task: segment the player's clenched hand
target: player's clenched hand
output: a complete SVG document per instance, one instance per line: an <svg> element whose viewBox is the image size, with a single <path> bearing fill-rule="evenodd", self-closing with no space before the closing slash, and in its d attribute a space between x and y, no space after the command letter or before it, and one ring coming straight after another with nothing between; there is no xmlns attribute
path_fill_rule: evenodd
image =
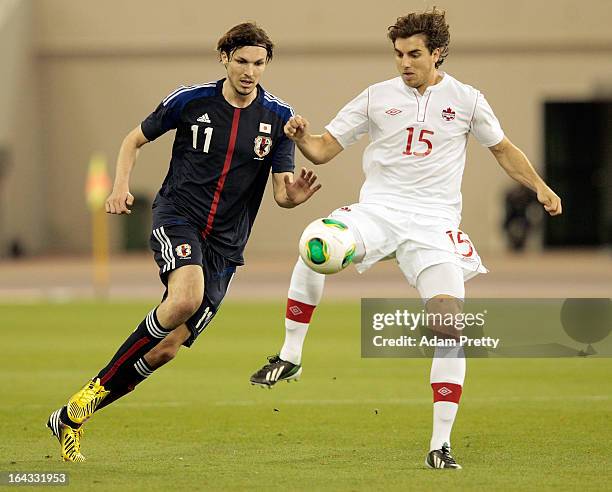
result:
<svg viewBox="0 0 612 492"><path fill-rule="evenodd" d="M321 184L316 184L317 176L313 171L302 168L300 173L295 180L289 175L285 175L284 179L287 198L297 206L307 200L316 192L321 188Z"/></svg>
<svg viewBox="0 0 612 492"><path fill-rule="evenodd" d="M561 200L559 196L553 191L548 187L537 190L537 198L539 202L543 205L545 210L552 216L559 215L562 213L562 209Z"/></svg>
<svg viewBox="0 0 612 492"><path fill-rule="evenodd" d="M105 209L107 213L114 214L131 214L131 210L129 208L134 204L134 198L132 194L127 190L117 190L113 189L112 193L107 199L105 203Z"/></svg>
<svg viewBox="0 0 612 492"><path fill-rule="evenodd" d="M303 139L307 134L307 130L309 123L306 119L299 115L297 115L290 118L287 122L284 127L284 131L287 137L292 140L297 142Z"/></svg>

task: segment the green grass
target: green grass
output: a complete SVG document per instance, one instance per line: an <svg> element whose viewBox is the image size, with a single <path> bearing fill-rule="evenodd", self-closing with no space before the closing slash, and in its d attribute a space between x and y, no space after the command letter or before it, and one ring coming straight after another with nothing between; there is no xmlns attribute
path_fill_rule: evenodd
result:
<svg viewBox="0 0 612 492"><path fill-rule="evenodd" d="M144 383L131 395L97 414L87 426L82 450L89 460L83 464L61 463L57 444L43 426L49 413L100 369L150 307L142 303L91 303L0 305L2 352L0 360L0 430L0 471L69 471L73 490L362 490L527 489L584 490L609 488L612 427L612 359L537 359L469 360L466 386L453 437L455 455L465 468L458 472L427 470L422 466L430 435L431 407L428 360L361 359L359 345L359 304L324 303L319 309L305 347L304 374L300 383L282 383L270 391L250 386L248 378L282 342L283 304L228 303L192 349L182 349L177 359Z"/></svg>

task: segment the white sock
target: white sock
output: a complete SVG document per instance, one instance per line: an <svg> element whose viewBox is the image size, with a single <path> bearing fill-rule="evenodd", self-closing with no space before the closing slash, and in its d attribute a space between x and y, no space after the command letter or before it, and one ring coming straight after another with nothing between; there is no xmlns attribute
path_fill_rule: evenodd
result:
<svg viewBox="0 0 612 492"><path fill-rule="evenodd" d="M304 341L308 330L309 324L296 322L289 319L285 319L285 340L279 355L281 359L297 365L301 364L301 357Z"/></svg>
<svg viewBox="0 0 612 492"><path fill-rule="evenodd" d="M323 293L325 279L325 275L312 271L299 257L292 274L288 295L285 325L285 340L280 353L280 358L295 364L300 364L302 351L304 342L313 312L320 301Z"/></svg>
<svg viewBox="0 0 612 492"><path fill-rule="evenodd" d="M450 448L450 439L452 428L458 409L458 404L446 401L436 401L433 406L433 426L432 437L430 443L430 451L432 450L441 449L442 445L446 442Z"/></svg>
<svg viewBox="0 0 612 492"><path fill-rule="evenodd" d="M450 436L457 412L465 377L466 367L465 356L461 347L453 348L437 347L433 358L430 379L434 397L432 438L430 444L430 450L440 449L444 443L451 444Z"/></svg>

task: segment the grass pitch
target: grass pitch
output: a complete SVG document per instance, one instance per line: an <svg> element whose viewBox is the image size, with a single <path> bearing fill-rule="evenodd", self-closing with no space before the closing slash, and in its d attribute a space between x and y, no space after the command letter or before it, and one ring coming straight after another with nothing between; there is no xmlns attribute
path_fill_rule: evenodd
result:
<svg viewBox="0 0 612 492"><path fill-rule="evenodd" d="M146 303L91 303L0 305L0 328L2 337L0 421L0 471L69 472L72 490L317 490L366 490L523 489L588 490L609 488L612 450L612 360L570 359L469 360L463 399L453 434L453 451L463 471L428 471L423 464L430 436L431 400L428 360L364 360L359 357L359 304L324 303L318 310L305 346L303 379L298 383L279 383L272 391L250 386L248 379L282 343L284 307L281 303L257 304L228 302L192 349L181 349L178 357L125 398L98 413L86 426L82 449L88 460L85 464L61 463L56 442L44 426L47 416L105 364L117 347L150 309Z"/></svg>

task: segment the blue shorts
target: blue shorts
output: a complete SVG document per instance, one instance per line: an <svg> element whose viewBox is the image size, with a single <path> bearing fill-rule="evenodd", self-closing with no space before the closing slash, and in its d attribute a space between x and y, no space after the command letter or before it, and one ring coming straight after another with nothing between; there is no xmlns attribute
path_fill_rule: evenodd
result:
<svg viewBox="0 0 612 492"><path fill-rule="evenodd" d="M208 243L202 238L198 229L185 221L179 219L169 224L166 220L164 226L156 222L154 216L154 223L150 241L150 245L159 268L160 279L167 287L162 300L166 299L168 292L167 286L169 273L185 265L198 265L202 267L204 278L204 297L198 310L186 323L191 333L190 337L182 344L189 348L216 314L225 295L235 272L237 264L227 259L212 249Z"/></svg>

